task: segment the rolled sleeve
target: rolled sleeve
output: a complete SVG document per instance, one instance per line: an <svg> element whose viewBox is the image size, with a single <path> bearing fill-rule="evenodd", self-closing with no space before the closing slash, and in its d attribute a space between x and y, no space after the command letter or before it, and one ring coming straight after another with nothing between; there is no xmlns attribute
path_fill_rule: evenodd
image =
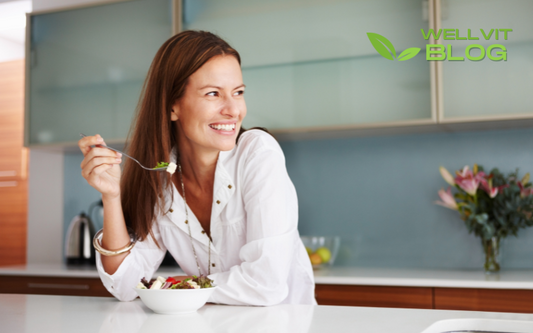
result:
<svg viewBox="0 0 533 333"><path fill-rule="evenodd" d="M96 252L96 264L98 273L103 284L111 294L121 301L130 301L136 298L138 294L133 290L142 278L151 279L153 275L163 260L166 250L161 240L159 233L154 231L154 237L159 241L160 249L156 244L150 235L145 240L137 242L130 252L124 259L115 273L111 275L105 272L101 259L101 254Z"/></svg>

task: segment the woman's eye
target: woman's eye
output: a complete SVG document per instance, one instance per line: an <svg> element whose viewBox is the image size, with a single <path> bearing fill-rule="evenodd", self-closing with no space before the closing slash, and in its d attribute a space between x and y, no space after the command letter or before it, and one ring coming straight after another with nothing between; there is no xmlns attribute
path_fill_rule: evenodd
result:
<svg viewBox="0 0 533 333"><path fill-rule="evenodd" d="M235 95L243 95L244 94L244 90L240 90L236 92Z"/></svg>
<svg viewBox="0 0 533 333"><path fill-rule="evenodd" d="M215 91L211 92L210 92L205 95L212 96L217 96L217 92Z"/></svg>

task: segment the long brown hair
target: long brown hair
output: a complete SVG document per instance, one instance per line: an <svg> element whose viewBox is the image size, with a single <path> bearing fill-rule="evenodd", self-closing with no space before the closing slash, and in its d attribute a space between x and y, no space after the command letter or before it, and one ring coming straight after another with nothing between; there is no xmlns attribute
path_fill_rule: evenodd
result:
<svg viewBox="0 0 533 333"><path fill-rule="evenodd" d="M158 51L151 65L143 87L143 92L140 99L135 120L129 135L128 153L147 166L154 166L160 161L170 161L171 149L177 145L177 134L170 117L172 107L178 99L183 96L189 77L214 56L223 55L233 55L241 63L239 53L218 36L209 32L188 30L175 35L165 42ZM170 174L163 172L150 172L142 169L132 161L128 159L125 164L121 182L122 206L126 223L136 234L141 241L149 235L153 236L151 229L157 214L165 214L165 192L171 184Z"/></svg>

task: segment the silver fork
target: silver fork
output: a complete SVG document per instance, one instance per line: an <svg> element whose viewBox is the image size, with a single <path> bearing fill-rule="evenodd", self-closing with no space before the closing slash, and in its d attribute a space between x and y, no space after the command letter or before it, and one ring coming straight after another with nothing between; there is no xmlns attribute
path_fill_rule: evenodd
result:
<svg viewBox="0 0 533 333"><path fill-rule="evenodd" d="M144 169L150 171L166 171L167 167L151 168L146 167L139 162L139 161L134 158L123 152L105 145L101 144L97 146L99 146L103 148L106 148L113 151L120 153L125 156L131 159ZM88 137L82 133L80 133L80 136L84 137ZM92 145L91 147L93 148L96 146Z"/></svg>

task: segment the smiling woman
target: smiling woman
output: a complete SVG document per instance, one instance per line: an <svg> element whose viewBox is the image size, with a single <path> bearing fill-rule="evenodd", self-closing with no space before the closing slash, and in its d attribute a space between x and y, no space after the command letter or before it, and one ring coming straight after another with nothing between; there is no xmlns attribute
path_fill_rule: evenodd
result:
<svg viewBox="0 0 533 333"><path fill-rule="evenodd" d="M97 256L97 267L105 287L120 300L130 300L136 297L134 288L142 278L152 276L168 250L188 275L207 275L218 287L208 301L218 303L252 305L297 304L315 304L313 272L307 254L297 231L298 207L295 189L286 171L284 154L276 140L265 131L253 130L246 131L240 126L247 113L239 53L216 35L203 31L184 31L165 42L153 60L139 105L128 153L145 165L154 165L161 160L177 163L178 170L175 174L147 172L128 160L121 176L120 155L101 147L90 148L105 142L99 135L81 139L79 145L85 157L81 165L83 175L92 186L101 192L104 205L104 225L100 248L117 252L114 256ZM128 226L139 240L132 249Z"/></svg>

